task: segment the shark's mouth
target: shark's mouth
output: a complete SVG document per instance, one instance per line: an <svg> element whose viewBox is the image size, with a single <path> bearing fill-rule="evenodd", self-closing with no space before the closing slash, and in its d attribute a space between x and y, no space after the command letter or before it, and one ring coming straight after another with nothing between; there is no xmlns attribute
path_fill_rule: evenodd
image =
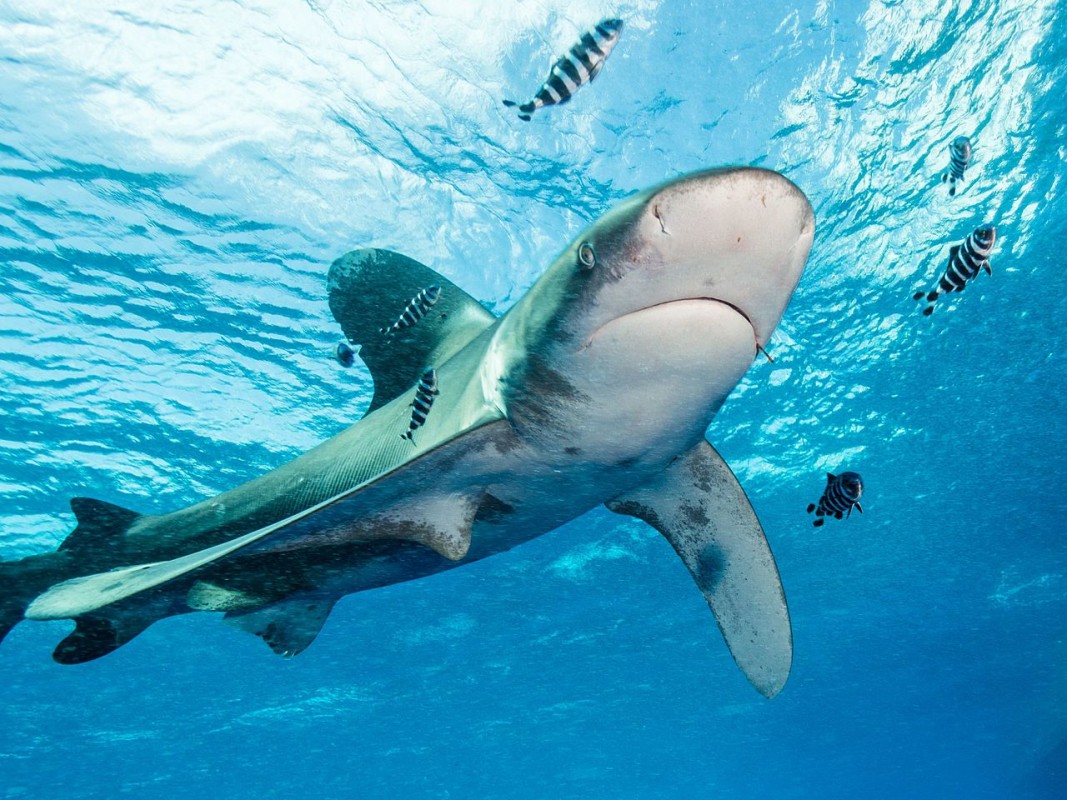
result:
<svg viewBox="0 0 1067 800"><path fill-rule="evenodd" d="M590 336L587 345L595 339L602 330L614 323L624 319L656 310L669 308L673 306L683 307L695 303L713 303L727 308L742 318L752 329L755 353L766 352L760 339L758 331L750 316L743 309L731 302L718 298L705 296L678 298L658 303L654 303L617 317L599 328Z"/></svg>

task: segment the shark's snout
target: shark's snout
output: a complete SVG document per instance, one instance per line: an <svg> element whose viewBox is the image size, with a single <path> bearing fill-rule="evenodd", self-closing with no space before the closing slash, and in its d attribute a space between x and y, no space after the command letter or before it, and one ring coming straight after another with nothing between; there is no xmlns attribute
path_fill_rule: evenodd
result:
<svg viewBox="0 0 1067 800"><path fill-rule="evenodd" d="M666 289L681 297L715 300L733 308L752 325L757 349L765 346L778 323L799 280L814 237L814 215L810 202L792 182L774 171L752 168L735 168L695 173L658 189L647 199L641 229L658 253L663 268L657 278Z"/></svg>

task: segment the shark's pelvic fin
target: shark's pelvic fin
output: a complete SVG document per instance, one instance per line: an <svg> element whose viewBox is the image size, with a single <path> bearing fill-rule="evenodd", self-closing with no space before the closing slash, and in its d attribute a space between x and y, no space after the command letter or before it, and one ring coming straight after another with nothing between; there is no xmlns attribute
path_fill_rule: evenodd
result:
<svg viewBox="0 0 1067 800"><path fill-rule="evenodd" d="M411 258L389 250L371 248L352 251L333 262L328 275L329 305L349 342L360 345L359 355L370 371L374 384L374 394L368 413L402 394L415 384L427 366L443 363L493 323L495 318L475 300L446 278ZM417 294L432 285L441 289L437 302L417 322L394 334L384 334L381 329L391 324Z"/></svg>
<svg viewBox="0 0 1067 800"><path fill-rule="evenodd" d="M113 539L126 532L133 523L142 516L138 513L110 503L85 497L73 497L70 504L78 523L76 527L59 546L58 550L70 550L79 555L99 549L107 554L115 549Z"/></svg>
<svg viewBox="0 0 1067 800"><path fill-rule="evenodd" d="M754 510L733 473L712 446L704 441L676 460L653 482L607 503L610 510L640 518L663 534L682 558L715 615L726 642L738 666L754 686L767 697L774 697L785 685L792 663L792 637L789 615L776 564Z"/></svg>
<svg viewBox="0 0 1067 800"><path fill-rule="evenodd" d="M333 597L324 598L318 595L298 594L253 611L242 613L228 613L224 619L228 624L262 638L276 654L288 657L297 655L307 648L319 634L337 599Z"/></svg>

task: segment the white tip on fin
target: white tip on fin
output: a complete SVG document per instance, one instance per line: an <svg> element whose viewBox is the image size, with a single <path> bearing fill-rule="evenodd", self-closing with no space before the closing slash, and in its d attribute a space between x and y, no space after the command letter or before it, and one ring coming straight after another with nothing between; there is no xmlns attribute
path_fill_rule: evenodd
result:
<svg viewBox="0 0 1067 800"><path fill-rule="evenodd" d="M186 597L186 603L192 609L200 611L223 611L227 612L246 610L263 606L268 600L242 591L229 589L206 581L197 581L189 590Z"/></svg>

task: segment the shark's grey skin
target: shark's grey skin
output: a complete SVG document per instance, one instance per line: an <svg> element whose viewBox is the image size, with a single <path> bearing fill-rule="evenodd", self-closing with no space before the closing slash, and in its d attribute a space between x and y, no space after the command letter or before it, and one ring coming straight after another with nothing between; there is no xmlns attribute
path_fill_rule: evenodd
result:
<svg viewBox="0 0 1067 800"><path fill-rule="evenodd" d="M521 300L499 320L430 268L387 250L356 251L335 262L330 273L331 309L373 373L376 394L365 419L290 463L222 495L166 515L144 517L97 501L75 500L79 525L58 552L0 565L0 636L22 615L35 619L75 618L79 626L57 649L56 660L76 663L111 651L163 616L193 610L225 610L229 622L261 636L279 653L295 654L311 643L336 600L345 594L424 576L508 550L605 503L611 510L645 520L668 538L706 596L735 659L752 683L767 696L778 694L788 676L793 652L789 621L778 573L756 515L732 473L703 436L712 418L777 326L802 272L814 235L813 212L802 192L778 173L754 168L728 168L693 173L633 196L600 219L570 244ZM377 330L419 289L441 284L441 298L428 315L403 336L383 337ZM440 393L413 443L405 439L417 377L430 365L436 367Z"/></svg>

